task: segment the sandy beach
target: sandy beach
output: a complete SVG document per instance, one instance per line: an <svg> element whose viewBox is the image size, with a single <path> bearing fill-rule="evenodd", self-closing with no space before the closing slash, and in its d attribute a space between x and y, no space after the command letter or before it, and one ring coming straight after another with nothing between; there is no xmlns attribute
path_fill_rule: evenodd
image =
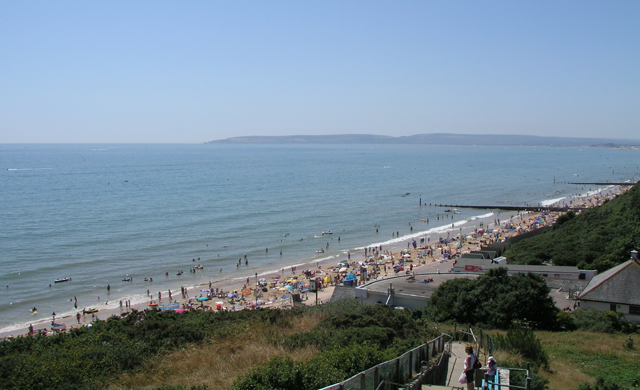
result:
<svg viewBox="0 0 640 390"><path fill-rule="evenodd" d="M387 248L383 246L364 248L329 259L283 268L277 271L251 275L245 278L205 283L193 286L176 286L176 290L162 291L160 300L157 291L150 291L148 302L130 305L125 301L96 302L92 307L98 310L94 313L83 313L83 308L79 308L76 316L55 317L55 323L64 324L67 329L87 325L96 320L106 320L109 316L125 314L131 310L145 310L150 308L149 303L157 303L163 309L204 310L237 310L254 309L256 305L261 308L293 308L293 294L299 294L303 305L321 304L329 301L335 287L352 272L356 284L361 285L371 281L408 273L449 272L453 260L464 254L523 233L552 224L563 213L557 212L512 214L505 212L497 212L489 217L469 222L458 228L455 223L438 235L415 237L397 243ZM584 195L565 198L552 205L561 207L596 207L606 200L625 192L629 187L613 187ZM51 332L51 325L49 321L32 324L34 332ZM316 293L308 292L311 278L322 282L322 288ZM421 221L422 224L441 224L452 216L445 213L435 221ZM13 337L26 334L30 331L26 327L22 330L0 335L0 337ZM425 226L418 226L415 230L422 231ZM198 272L207 272L207 269L197 269ZM208 296L209 300L198 300Z"/></svg>

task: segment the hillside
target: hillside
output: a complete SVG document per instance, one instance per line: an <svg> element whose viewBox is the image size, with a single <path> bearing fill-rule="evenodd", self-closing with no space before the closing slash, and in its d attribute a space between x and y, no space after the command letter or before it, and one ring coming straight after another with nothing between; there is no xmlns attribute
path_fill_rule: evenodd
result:
<svg viewBox="0 0 640 390"><path fill-rule="evenodd" d="M541 264L548 261L558 266L577 266L581 269L595 269L601 272L629 259L631 250L640 248L640 186L636 185L624 194L614 199L607 201L601 206L587 210L577 215L570 213L559 218L552 230L538 236L523 240L518 243L504 253L510 264Z"/></svg>

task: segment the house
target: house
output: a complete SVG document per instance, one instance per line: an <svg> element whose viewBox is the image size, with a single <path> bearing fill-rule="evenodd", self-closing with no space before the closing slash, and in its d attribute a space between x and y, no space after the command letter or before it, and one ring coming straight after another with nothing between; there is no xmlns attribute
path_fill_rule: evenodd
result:
<svg viewBox="0 0 640 390"><path fill-rule="evenodd" d="M624 313L629 322L640 323L640 288L638 288L640 281L640 265L637 259L637 252L634 251L633 258L628 261L606 271L594 277L579 296L579 304L582 309L587 309L594 308L600 311L615 311Z"/></svg>

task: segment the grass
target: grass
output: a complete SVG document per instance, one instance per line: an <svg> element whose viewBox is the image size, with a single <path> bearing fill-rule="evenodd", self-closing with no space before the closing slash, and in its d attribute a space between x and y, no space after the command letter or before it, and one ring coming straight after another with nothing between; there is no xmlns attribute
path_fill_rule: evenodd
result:
<svg viewBox="0 0 640 390"><path fill-rule="evenodd" d="M289 327L280 327L263 324L256 328L250 333L222 340L218 339L197 345L193 345L155 359L135 373L122 375L107 387L112 390L129 389L154 389L161 386L178 386L207 385L209 390L218 390L229 389L237 376L244 373L276 356L289 356L296 360L305 360L319 352L311 346L290 352L272 342L273 338L282 338L288 335L305 331L314 327L325 317L325 313L313 312L301 316Z"/></svg>
<svg viewBox="0 0 640 390"><path fill-rule="evenodd" d="M593 383L599 376L621 385L632 387L640 387L640 352L636 349L626 349L624 345L629 336L625 334L611 334L577 331L573 332L535 332L538 338L549 355L550 365L550 371L540 373L550 380L550 389L562 390L567 389L575 389L579 383L588 382ZM636 334L635 339L640 339Z"/></svg>

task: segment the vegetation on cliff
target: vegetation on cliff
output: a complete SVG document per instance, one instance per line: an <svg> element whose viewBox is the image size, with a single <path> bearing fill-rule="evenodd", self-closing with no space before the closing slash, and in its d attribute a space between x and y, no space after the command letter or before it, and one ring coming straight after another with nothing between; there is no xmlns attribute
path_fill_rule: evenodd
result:
<svg viewBox="0 0 640 390"><path fill-rule="evenodd" d="M558 219L552 230L538 236L521 241L505 252L510 264L542 264L546 262L559 266L576 266L581 269L595 269L601 272L613 267L629 259L631 250L640 248L640 186L636 185L625 193L611 200L605 201L603 205L589 209L579 214L570 212Z"/></svg>
<svg viewBox="0 0 640 390"><path fill-rule="evenodd" d="M187 348L229 342L236 353L244 347L242 339L254 339L260 333L262 343L270 344L276 356L263 366L261 360L253 367L245 362L246 373L235 388L252 388L250 384L258 384L258 388L269 388L268 383L276 377L265 375L271 366L278 367L281 373L276 379L294 383L299 388L314 388L347 378L365 368L398 355L440 333L425 326L422 319L412 317L410 311L400 311L384 306L363 306L354 301L345 301L335 304L292 310L267 310L230 312L190 312L179 314L172 312L134 312L122 318L112 317L108 320L94 322L91 328L72 329L68 332L54 336L23 337L0 343L0 388L23 389L72 389L105 388L119 375L134 376L141 371L154 370L160 357ZM299 322L313 325L308 328L295 326ZM299 362L286 355L303 357ZM296 353L301 350L311 351L308 353ZM230 379L224 388L230 388ZM137 387L136 383L128 383L132 387Z"/></svg>

